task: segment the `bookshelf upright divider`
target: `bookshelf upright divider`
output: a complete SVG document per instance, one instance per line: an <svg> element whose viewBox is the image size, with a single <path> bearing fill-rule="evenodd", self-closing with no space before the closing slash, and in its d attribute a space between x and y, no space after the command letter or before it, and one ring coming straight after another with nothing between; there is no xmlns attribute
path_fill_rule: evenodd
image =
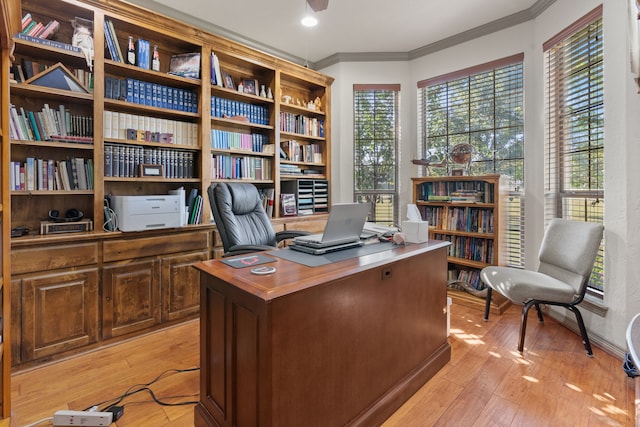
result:
<svg viewBox="0 0 640 427"><path fill-rule="evenodd" d="M478 275L481 269L490 265L504 265L504 226L503 209L505 181L504 177L496 174L477 176L433 176L412 178L413 192L413 201L417 206L424 220L429 221L429 238L452 242L448 249L449 281L448 294L456 303L484 310L485 302L483 291L485 286ZM491 304L491 313L501 314L511 303L498 292L494 292Z"/></svg>

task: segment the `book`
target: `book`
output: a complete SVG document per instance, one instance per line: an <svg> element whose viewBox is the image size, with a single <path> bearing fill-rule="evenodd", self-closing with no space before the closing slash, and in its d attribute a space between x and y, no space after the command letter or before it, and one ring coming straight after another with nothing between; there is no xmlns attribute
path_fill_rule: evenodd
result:
<svg viewBox="0 0 640 427"><path fill-rule="evenodd" d="M120 62L124 62L124 59L120 45L118 41L117 34L115 30L115 28L112 21L108 19L108 24L110 32L111 37L117 53L118 61Z"/></svg>
<svg viewBox="0 0 640 427"><path fill-rule="evenodd" d="M53 20L48 23L42 31L36 36L43 39L47 39L54 35L59 29L60 28L60 24L57 20Z"/></svg>
<svg viewBox="0 0 640 427"><path fill-rule="evenodd" d="M105 42L107 46L107 50L112 60L119 62L118 52L117 51L114 44L113 38L110 31L107 19L104 23ZM113 79L107 76L105 78L105 82L111 82ZM109 94L105 93L105 97L112 98Z"/></svg>
<svg viewBox="0 0 640 427"><path fill-rule="evenodd" d="M150 60L151 54L150 45L149 41L142 39L138 39L137 44L137 65L142 68L146 69L150 69Z"/></svg>

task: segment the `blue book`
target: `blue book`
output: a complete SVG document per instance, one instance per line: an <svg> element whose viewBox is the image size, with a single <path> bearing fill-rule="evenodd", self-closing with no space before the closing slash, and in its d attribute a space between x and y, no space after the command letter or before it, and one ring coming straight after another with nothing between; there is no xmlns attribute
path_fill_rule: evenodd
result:
<svg viewBox="0 0 640 427"><path fill-rule="evenodd" d="M142 39L138 39L137 46L138 51L137 56L138 66L146 69L150 69L150 45L149 41Z"/></svg>
<svg viewBox="0 0 640 427"><path fill-rule="evenodd" d="M126 92L125 101L133 103L134 101L134 90L133 86L134 82L134 79L130 78L126 78L125 80L126 84Z"/></svg>

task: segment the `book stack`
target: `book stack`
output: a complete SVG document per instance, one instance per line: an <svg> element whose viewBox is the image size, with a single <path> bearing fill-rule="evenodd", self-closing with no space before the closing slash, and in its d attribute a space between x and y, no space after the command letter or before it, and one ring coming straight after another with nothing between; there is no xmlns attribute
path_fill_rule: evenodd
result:
<svg viewBox="0 0 640 427"><path fill-rule="evenodd" d="M158 142L195 147L198 147L198 124L180 121L132 114L123 112L118 112L105 110L103 114L103 132L104 138L111 139L132 140L152 142Z"/></svg>
<svg viewBox="0 0 640 427"><path fill-rule="evenodd" d="M34 19L30 13L26 13L22 19L22 28L20 34L36 38L43 39L48 39L52 37L60 28L60 24L57 20L53 20L49 21L46 25Z"/></svg>
<svg viewBox="0 0 640 427"><path fill-rule="evenodd" d="M119 62L124 63L124 59L122 53L115 30L112 20L105 19L104 23L105 43L107 46L107 50L112 60Z"/></svg>
<svg viewBox="0 0 640 427"><path fill-rule="evenodd" d="M280 112L280 130L285 132L301 134L302 135L316 137L324 137L324 120L319 118L313 118L298 114L298 115L286 112Z"/></svg>
<svg viewBox="0 0 640 427"><path fill-rule="evenodd" d="M155 83L142 81L131 78L117 78L105 76L105 98L121 100L137 104L180 111L197 113L198 109L198 95L195 91L167 86Z"/></svg>
<svg viewBox="0 0 640 427"><path fill-rule="evenodd" d="M211 112L212 116L221 118L226 117L240 116L247 117L251 123L266 125L269 125L269 108L259 105L213 96L211 98Z"/></svg>
<svg viewBox="0 0 640 427"><path fill-rule="evenodd" d="M10 167L10 189L18 191L42 191L46 190L50 191L61 190L92 190L94 187L93 179L94 173L93 160L81 158L68 158L64 160L43 159L27 157L24 163L18 162L11 162Z"/></svg>
<svg viewBox="0 0 640 427"><path fill-rule="evenodd" d="M32 141L58 141L84 143L93 143L93 116L73 115L63 104L59 105L57 109L45 104L42 110L37 112L29 111L25 111L23 107L19 108L12 104L10 106L10 137L15 140Z"/></svg>
<svg viewBox="0 0 640 427"><path fill-rule="evenodd" d="M471 203L482 202L484 199L484 192L471 189L462 189L455 191L450 194L450 199L452 203Z"/></svg>
<svg viewBox="0 0 640 427"><path fill-rule="evenodd" d="M104 177L137 177L141 176L140 165L161 165L163 173L161 177L171 179L182 179L193 178L195 174L195 154L192 152L179 150L105 143L104 148Z"/></svg>
<svg viewBox="0 0 640 427"><path fill-rule="evenodd" d="M263 152L263 146L268 143L269 139L268 135L258 134L251 134L227 131L219 129L211 129L210 146L215 149L222 149L245 150L255 152Z"/></svg>
<svg viewBox="0 0 640 427"><path fill-rule="evenodd" d="M211 175L212 179L240 179L263 180L271 180L271 161L265 158L248 156L236 156L217 154L212 154L210 163L211 167Z"/></svg>

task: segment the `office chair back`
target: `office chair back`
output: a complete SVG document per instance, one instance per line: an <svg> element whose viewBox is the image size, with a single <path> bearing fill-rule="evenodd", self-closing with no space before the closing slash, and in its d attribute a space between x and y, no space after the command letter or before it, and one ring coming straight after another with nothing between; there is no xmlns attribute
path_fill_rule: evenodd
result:
<svg viewBox="0 0 640 427"><path fill-rule="evenodd" d="M224 251L228 252L231 247L239 245L266 245L275 247L277 244L274 230L264 208L262 199L254 185L243 183L212 183L207 190L214 220L223 244Z"/></svg>
<svg viewBox="0 0 640 427"><path fill-rule="evenodd" d="M568 284L575 290L574 300L581 299L584 295L601 241L604 227L601 223L574 221L563 219L554 219L549 223L543 238L539 255L539 266L538 271Z"/></svg>

